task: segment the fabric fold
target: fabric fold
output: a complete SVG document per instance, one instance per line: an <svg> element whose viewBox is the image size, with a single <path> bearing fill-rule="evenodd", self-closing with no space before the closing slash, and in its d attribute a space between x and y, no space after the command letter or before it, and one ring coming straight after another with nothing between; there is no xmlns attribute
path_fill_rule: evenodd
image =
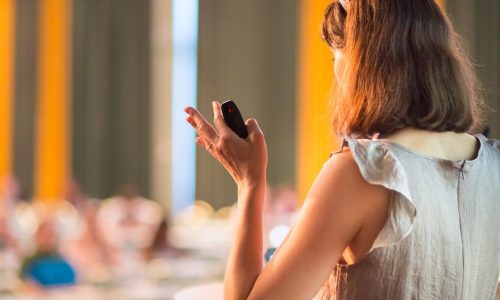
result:
<svg viewBox="0 0 500 300"><path fill-rule="evenodd" d="M358 139L347 137L345 139L364 179L371 184L380 185L392 191L388 218L383 228L377 237L368 253L379 247L390 246L398 243L411 233L417 214L417 206L412 197L409 189L407 176L403 168L397 158L386 145L382 141L365 139Z"/></svg>

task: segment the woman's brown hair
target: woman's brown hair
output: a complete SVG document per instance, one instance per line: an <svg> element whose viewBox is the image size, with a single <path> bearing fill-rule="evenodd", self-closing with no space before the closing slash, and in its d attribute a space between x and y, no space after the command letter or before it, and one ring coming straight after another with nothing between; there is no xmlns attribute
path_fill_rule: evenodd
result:
<svg viewBox="0 0 500 300"><path fill-rule="evenodd" d="M424 130L437 131L472 132L481 128L485 123L484 112L486 108L473 67L462 49L459 39L446 15L441 10L434 0L348 0L348 11L336 0L327 7L323 24L323 38L331 48L339 48L343 50L344 64L337 95L332 99L333 119L333 132L339 136L349 135L368 138L378 133L382 136L389 135L399 129L410 126Z"/></svg>

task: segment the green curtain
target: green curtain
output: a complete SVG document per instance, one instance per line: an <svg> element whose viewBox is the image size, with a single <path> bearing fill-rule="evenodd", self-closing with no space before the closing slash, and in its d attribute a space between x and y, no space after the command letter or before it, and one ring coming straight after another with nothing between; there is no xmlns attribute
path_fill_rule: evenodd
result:
<svg viewBox="0 0 500 300"><path fill-rule="evenodd" d="M150 90L150 0L74 0L73 82L72 164L74 177L88 194L95 197L109 197L123 184L131 184L137 187L141 194L149 196Z"/></svg>
<svg viewBox="0 0 500 300"><path fill-rule="evenodd" d="M264 0L240 1L212 0L200 0L199 47L199 80L198 107L207 117L212 118L211 101L233 99L239 106L244 118L255 117L266 136L269 155L268 182L273 185L286 184L293 185L295 180L296 59L297 25L297 1L283 0L268 1ZM222 167L209 155L198 147L197 158L197 198L209 202L216 207L233 204L236 199L236 188L232 179Z"/></svg>
<svg viewBox="0 0 500 300"><path fill-rule="evenodd" d="M34 150L35 110L37 65L36 60L37 53L38 1L28 0L16 0L16 30L15 53L16 57L15 62L15 90L14 113L14 138L13 169L14 175L17 179L23 195L21 196L31 197L33 192Z"/></svg>
<svg viewBox="0 0 500 300"><path fill-rule="evenodd" d="M489 113L489 124L491 131L490 136L496 139L500 139L500 35L500 1L496 0L468 1L469 0L451 0L447 2L447 10L452 19L456 29L463 38L477 70L484 88L488 103L495 112Z"/></svg>

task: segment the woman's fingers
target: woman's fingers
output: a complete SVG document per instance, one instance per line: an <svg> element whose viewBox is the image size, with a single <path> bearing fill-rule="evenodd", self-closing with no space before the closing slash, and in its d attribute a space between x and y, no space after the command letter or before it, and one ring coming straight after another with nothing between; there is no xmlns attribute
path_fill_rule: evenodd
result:
<svg viewBox="0 0 500 300"><path fill-rule="evenodd" d="M199 135L203 137L212 144L217 140L218 134L215 128L202 116L200 112L195 109L191 107L187 107L183 110L190 115L189 116L192 120L192 122L188 120L189 123L198 131Z"/></svg>
<svg viewBox="0 0 500 300"><path fill-rule="evenodd" d="M254 119L248 119L245 123L246 126L248 131L250 140L254 140L257 137L263 137L263 134L256 120Z"/></svg>
<svg viewBox="0 0 500 300"><path fill-rule="evenodd" d="M195 128L196 128L196 125L193 118L190 116L189 115L186 119L187 122L190 123L191 126Z"/></svg>
<svg viewBox="0 0 500 300"><path fill-rule="evenodd" d="M215 158L217 158L215 150L213 144L211 144L202 137L197 137L196 139L196 143L201 146L211 154Z"/></svg>
<svg viewBox="0 0 500 300"><path fill-rule="evenodd" d="M227 133L229 128L225 122L224 119L220 103L216 101L213 101L212 103L214 115L214 124L216 129L221 135Z"/></svg>

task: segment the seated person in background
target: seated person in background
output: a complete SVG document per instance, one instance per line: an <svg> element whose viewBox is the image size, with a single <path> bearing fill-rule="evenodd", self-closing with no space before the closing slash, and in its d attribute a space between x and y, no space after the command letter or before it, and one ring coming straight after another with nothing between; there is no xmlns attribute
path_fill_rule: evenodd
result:
<svg viewBox="0 0 500 300"><path fill-rule="evenodd" d="M60 253L57 249L57 238L53 223L48 217L39 226L35 236L36 249L33 255L24 260L21 270L21 278L30 285L43 288L56 287L72 285L76 283L76 273L74 269Z"/></svg>
<svg viewBox="0 0 500 300"><path fill-rule="evenodd" d="M142 252L152 243L156 232L163 218L162 207L157 203L140 196L136 189L133 185L124 185L120 190L118 195L104 201L101 206L97 214L98 229L102 231L105 242L121 254L123 263L133 258L139 258L136 256L142 256Z"/></svg>
<svg viewBox="0 0 500 300"><path fill-rule="evenodd" d="M9 227L7 219L2 211L1 213L0 211L0 252L9 252L12 254L17 256L19 253L19 249L18 244L16 240L12 234Z"/></svg>
<svg viewBox="0 0 500 300"><path fill-rule="evenodd" d="M4 211L0 211L0 295L5 292L13 289L16 283L16 274L19 267L20 257L20 250L18 246L18 243L11 231L11 228L9 228L7 220Z"/></svg>
<svg viewBox="0 0 500 300"><path fill-rule="evenodd" d="M67 189L65 202L59 208L57 218L58 222L56 228L64 227L62 231L57 230L59 234L60 253L78 270L79 280L86 282L101 282L110 278L110 272L112 265L116 262L115 254L104 239L103 233L98 226L97 221L97 213L101 202L96 199L92 199L88 197L82 192L79 183L73 180L69 184Z"/></svg>

